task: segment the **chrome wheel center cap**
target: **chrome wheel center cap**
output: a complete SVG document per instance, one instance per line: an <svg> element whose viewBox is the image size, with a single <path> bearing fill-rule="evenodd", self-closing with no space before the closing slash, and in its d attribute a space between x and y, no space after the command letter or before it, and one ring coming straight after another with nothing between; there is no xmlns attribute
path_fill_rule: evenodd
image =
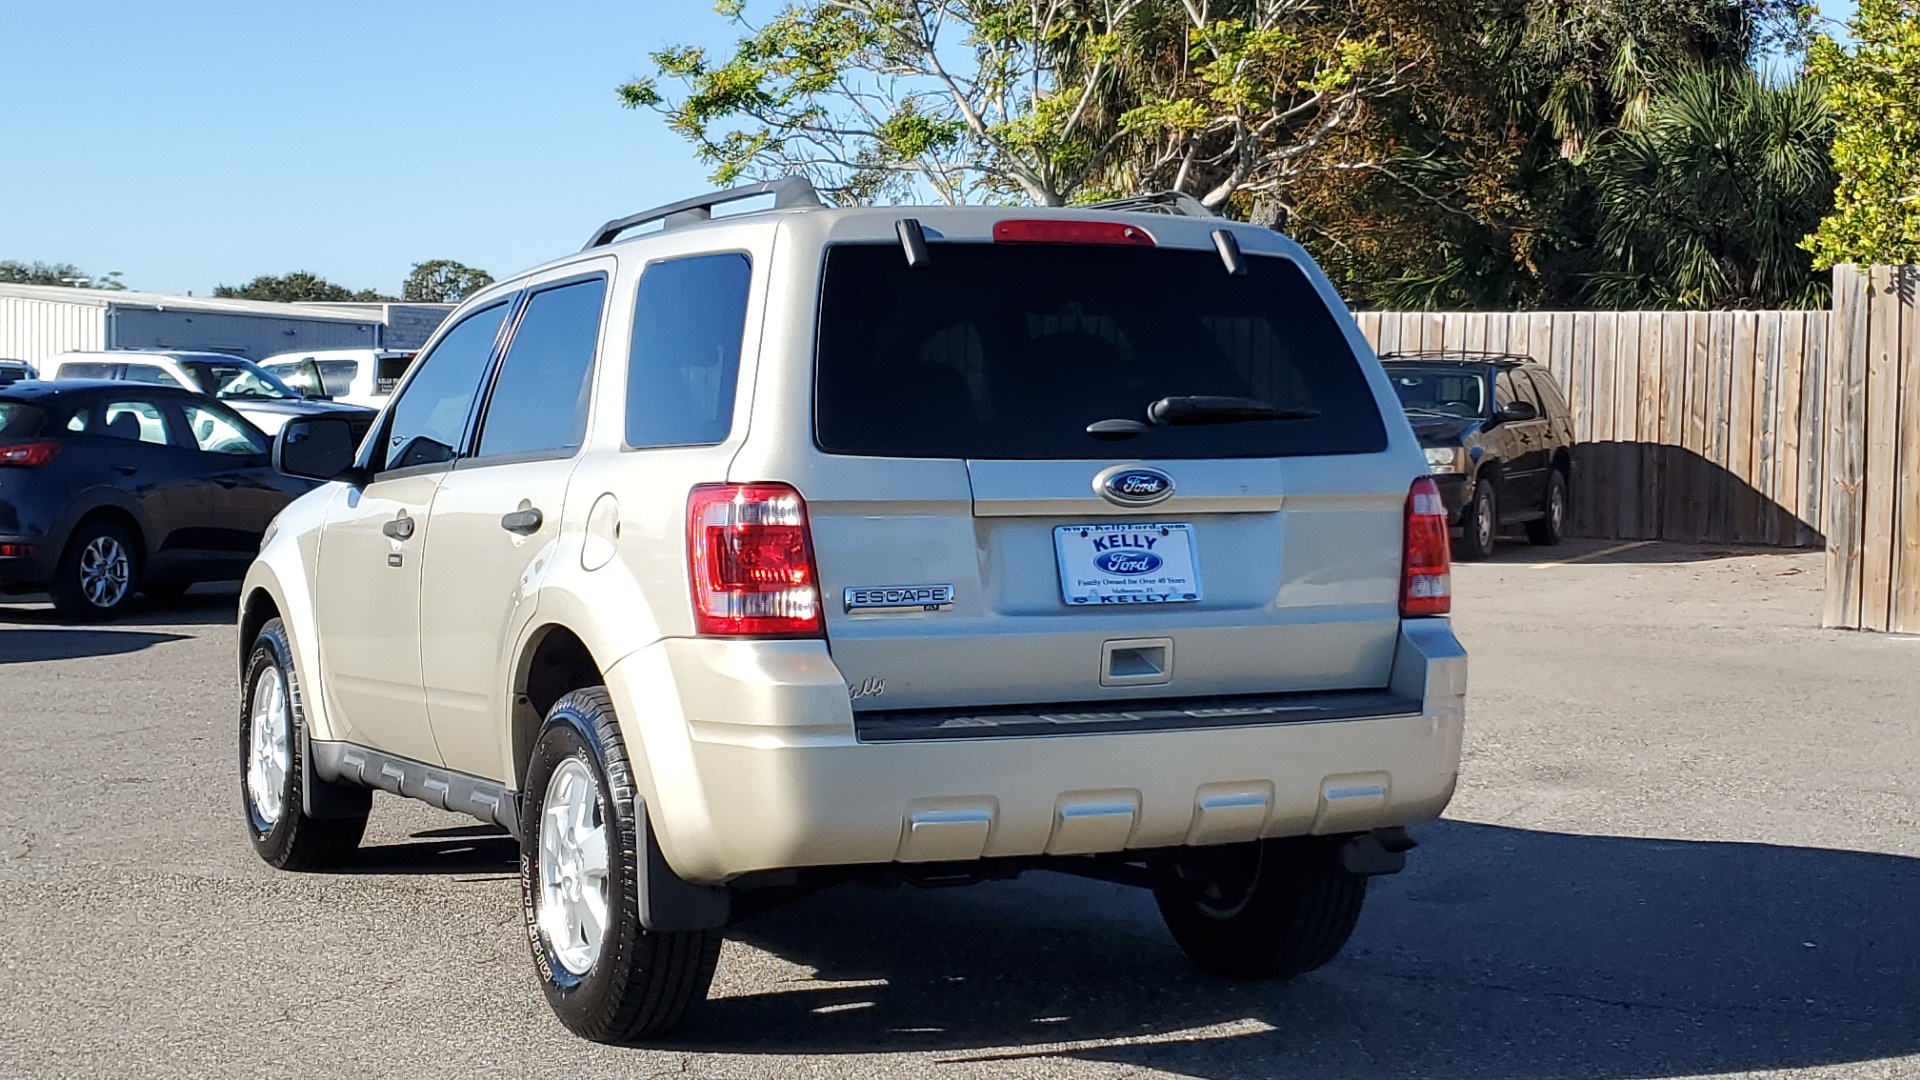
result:
<svg viewBox="0 0 1920 1080"><path fill-rule="evenodd" d="M539 846L539 888L534 921L552 955L566 971L584 976L598 961L609 922L609 851L607 827L591 769L582 759L572 758L558 765L550 779L542 809Z"/></svg>

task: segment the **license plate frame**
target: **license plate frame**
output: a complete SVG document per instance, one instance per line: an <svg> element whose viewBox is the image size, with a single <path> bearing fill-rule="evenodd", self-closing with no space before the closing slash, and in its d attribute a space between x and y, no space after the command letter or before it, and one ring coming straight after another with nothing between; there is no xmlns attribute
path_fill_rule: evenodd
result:
<svg viewBox="0 0 1920 1080"><path fill-rule="evenodd" d="M1198 602L1204 597L1194 526L1190 523L1157 522L1092 523L1055 526L1053 536L1062 600L1069 607L1099 607L1125 604Z"/></svg>

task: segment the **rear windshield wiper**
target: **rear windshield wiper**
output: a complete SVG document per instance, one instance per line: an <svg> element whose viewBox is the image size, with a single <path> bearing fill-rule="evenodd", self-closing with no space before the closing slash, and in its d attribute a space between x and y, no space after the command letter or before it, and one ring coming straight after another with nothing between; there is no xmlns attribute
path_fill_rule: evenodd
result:
<svg viewBox="0 0 1920 1080"><path fill-rule="evenodd" d="M1256 399L1231 396L1197 395L1164 397L1150 404L1146 410L1151 425L1170 426L1188 426L1315 419L1322 415L1319 409L1301 407L1284 409ZM1134 437L1149 429L1149 424L1129 419L1117 418L1098 421L1086 427L1087 434L1106 440L1120 440Z"/></svg>

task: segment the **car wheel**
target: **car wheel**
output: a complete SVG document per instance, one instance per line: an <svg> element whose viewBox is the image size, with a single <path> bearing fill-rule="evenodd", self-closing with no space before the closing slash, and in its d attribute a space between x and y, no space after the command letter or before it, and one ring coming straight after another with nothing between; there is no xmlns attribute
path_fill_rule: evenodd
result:
<svg viewBox="0 0 1920 1080"><path fill-rule="evenodd" d="M49 590L56 610L62 617L76 621L102 621L122 612L139 586L141 550L131 530L111 519L96 519L79 524L66 545Z"/></svg>
<svg viewBox="0 0 1920 1080"><path fill-rule="evenodd" d="M1527 524L1527 532L1530 542L1540 546L1553 546L1561 543L1564 535L1564 526L1568 503L1568 486L1564 473L1556 469L1551 472L1543 518Z"/></svg>
<svg viewBox="0 0 1920 1080"><path fill-rule="evenodd" d="M1354 930L1364 901L1367 878L1347 872L1339 863L1337 846L1318 838L1293 838L1196 849L1179 857L1167 882L1154 890L1159 909L1177 944L1198 967L1212 974L1235 979L1290 978L1322 967L1337 955Z"/></svg>
<svg viewBox="0 0 1920 1080"><path fill-rule="evenodd" d="M537 974L550 1005L563 1024L578 1035L597 1042L628 1043L676 1028L707 994L723 939L716 931L654 932L641 926L638 889L648 836L639 835L631 769L606 690L595 688L568 693L553 705L532 751L526 775L521 823L521 874L525 923Z"/></svg>
<svg viewBox="0 0 1920 1080"><path fill-rule="evenodd" d="M254 850L270 865L287 870L314 870L337 866L347 861L359 845L367 820L366 814L319 819L307 816L304 789L305 718L300 686L292 660L292 651L281 619L268 621L256 637L244 675L238 739L241 804Z"/></svg>
<svg viewBox="0 0 1920 1080"><path fill-rule="evenodd" d="M1474 494L1463 517L1461 542L1455 553L1462 560L1475 560L1487 558L1493 551L1498 528L1497 504L1494 484L1490 478L1482 477L1475 485Z"/></svg>

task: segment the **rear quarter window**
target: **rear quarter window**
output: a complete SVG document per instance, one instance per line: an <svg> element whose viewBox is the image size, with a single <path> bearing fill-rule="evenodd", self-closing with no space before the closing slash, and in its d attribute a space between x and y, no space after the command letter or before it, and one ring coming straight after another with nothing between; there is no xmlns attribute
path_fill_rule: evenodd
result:
<svg viewBox="0 0 1920 1080"><path fill-rule="evenodd" d="M660 261L646 266L638 287L630 351L625 432L626 445L637 448L715 444L725 441L730 431L751 279L751 262L744 254L725 253Z"/></svg>
<svg viewBox="0 0 1920 1080"><path fill-rule="evenodd" d="M24 402L12 401L0 401L0 438L17 438L30 437L40 433L46 414L38 407Z"/></svg>
<svg viewBox="0 0 1920 1080"><path fill-rule="evenodd" d="M853 244L830 247L825 260L816 345L816 442L827 453L869 456L1007 459L1204 458L1376 453L1388 442L1375 398L1340 324L1299 267L1284 258L1248 256L1249 274L1229 276L1215 252L1074 245L932 244L930 265L910 270L897 244ZM1164 397L1204 395L1251 398L1313 418L1152 428L1126 441L1104 441L1087 434L1088 424L1107 419L1147 420L1147 406Z"/></svg>

